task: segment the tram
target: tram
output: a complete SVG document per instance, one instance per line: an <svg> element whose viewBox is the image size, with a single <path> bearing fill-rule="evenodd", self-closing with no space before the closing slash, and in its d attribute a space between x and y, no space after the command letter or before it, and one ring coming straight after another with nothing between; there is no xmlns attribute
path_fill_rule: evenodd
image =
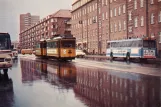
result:
<svg viewBox="0 0 161 107"><path fill-rule="evenodd" d="M46 40L44 39L41 40L37 43L35 51L35 55L38 57L47 58L51 58L61 60L71 60L75 59L76 55L76 38L71 35L57 35L56 37L49 39Z"/></svg>

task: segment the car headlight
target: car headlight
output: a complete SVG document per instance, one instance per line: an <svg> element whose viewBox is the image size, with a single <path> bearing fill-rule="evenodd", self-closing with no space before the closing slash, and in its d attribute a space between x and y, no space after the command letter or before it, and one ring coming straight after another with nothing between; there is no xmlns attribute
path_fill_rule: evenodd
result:
<svg viewBox="0 0 161 107"><path fill-rule="evenodd" d="M7 62L10 62L11 60L11 58L5 58L6 63Z"/></svg>

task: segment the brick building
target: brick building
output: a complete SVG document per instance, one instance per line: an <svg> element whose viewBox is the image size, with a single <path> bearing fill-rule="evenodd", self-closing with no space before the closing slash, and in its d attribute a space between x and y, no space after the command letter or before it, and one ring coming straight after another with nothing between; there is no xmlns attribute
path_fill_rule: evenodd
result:
<svg viewBox="0 0 161 107"><path fill-rule="evenodd" d="M21 49L28 48L33 48L37 41L38 41L43 38L45 39L53 37L54 35L61 34L71 34L71 21L70 23L71 15L71 11L69 10L60 10L56 12L56 13L49 15L45 18L44 18L37 23L36 23L24 30L20 32L19 40L20 46Z"/></svg>
<svg viewBox="0 0 161 107"><path fill-rule="evenodd" d="M31 15L30 13L25 13L27 14L21 14L20 17L20 32L25 29L29 27L35 23L37 23L40 19L40 17L35 15Z"/></svg>
<svg viewBox="0 0 161 107"><path fill-rule="evenodd" d="M86 50L91 53L97 54L97 53L101 54L106 52L106 42L112 40L126 39L135 38L139 38L144 36L148 36L149 37L154 36L157 40L157 46L161 56L161 53L161 20L161 0L76 0L72 5L72 33L77 39L77 44L78 48L81 48Z"/></svg>

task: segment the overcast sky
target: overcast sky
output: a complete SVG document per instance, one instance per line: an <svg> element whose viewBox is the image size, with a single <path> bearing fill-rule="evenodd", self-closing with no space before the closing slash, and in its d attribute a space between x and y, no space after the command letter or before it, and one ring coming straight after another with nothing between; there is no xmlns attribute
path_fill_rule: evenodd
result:
<svg viewBox="0 0 161 107"><path fill-rule="evenodd" d="M74 0L0 0L0 32L9 32L11 36L12 41L17 40L18 40L19 34L19 15L25 13L29 12L34 15L39 15L40 17L41 18L46 17L46 16L55 12L60 9L71 9L71 5L73 1Z"/></svg>

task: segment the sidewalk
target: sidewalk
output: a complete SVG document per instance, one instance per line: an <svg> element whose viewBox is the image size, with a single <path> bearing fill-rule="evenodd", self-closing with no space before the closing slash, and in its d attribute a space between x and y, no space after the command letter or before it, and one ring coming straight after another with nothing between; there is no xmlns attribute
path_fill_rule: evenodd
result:
<svg viewBox="0 0 161 107"><path fill-rule="evenodd" d="M93 59L94 60L98 59L99 60L109 60L111 58L104 56L106 55L86 55L85 58ZM160 62L161 62L161 58L157 58L156 60L150 59L149 60Z"/></svg>

